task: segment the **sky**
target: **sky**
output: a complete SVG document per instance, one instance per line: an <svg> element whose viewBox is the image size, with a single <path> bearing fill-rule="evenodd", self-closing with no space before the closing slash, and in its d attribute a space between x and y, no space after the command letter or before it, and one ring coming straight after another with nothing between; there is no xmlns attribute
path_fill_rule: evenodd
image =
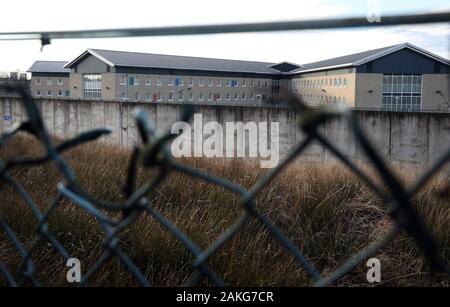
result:
<svg viewBox="0 0 450 307"><path fill-rule="evenodd" d="M82 0L72 1L38 0L5 1L0 12L0 32L44 31L117 28L181 25L279 21L352 16L366 16L370 7L379 6L382 20L383 15L445 11L450 11L450 5L447 0L414 1L410 0L350 0L346 1L316 0L228 0L224 1L204 0L172 0L168 1L140 0ZM302 64L366 50L407 42L414 44L446 58L450 58L449 34L450 28L448 24L442 24L331 30L293 31L262 33L225 34L192 36L54 40L41 51L40 41L0 41L0 71L26 71L35 60L55 60L70 61L88 48L106 49L179 55L273 62L287 61Z"/></svg>

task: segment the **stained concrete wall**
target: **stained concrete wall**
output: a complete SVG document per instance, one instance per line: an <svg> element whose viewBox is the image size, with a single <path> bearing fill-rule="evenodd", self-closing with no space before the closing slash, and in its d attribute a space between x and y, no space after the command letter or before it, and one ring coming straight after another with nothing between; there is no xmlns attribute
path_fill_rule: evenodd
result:
<svg viewBox="0 0 450 307"><path fill-rule="evenodd" d="M182 112L182 104L164 104L109 101L92 101L57 99L38 99L37 102L50 133L62 138L68 138L88 129L107 126L113 128L113 133L105 138L106 142L129 146L138 143L139 139L133 117L133 110L138 107L145 110L154 124L159 129L170 129L172 123L180 119ZM450 113L396 113L372 111L355 111L363 129L384 157L389 161L417 164L430 164L438 159L450 145ZM244 121L267 122L278 121L280 129L280 155L285 155L293 145L305 137L296 123L300 113L282 108L268 108L217 106L197 106L196 113L203 114L203 124L209 121L217 121L225 127L226 122ZM340 119L329 119L319 129L329 140L335 144L350 158L356 160L364 160L364 155L347 123ZM0 98L0 130L4 130L15 122L20 122L26 119L25 111L18 98ZM314 141L300 159L327 161L335 158L320 144Z"/></svg>

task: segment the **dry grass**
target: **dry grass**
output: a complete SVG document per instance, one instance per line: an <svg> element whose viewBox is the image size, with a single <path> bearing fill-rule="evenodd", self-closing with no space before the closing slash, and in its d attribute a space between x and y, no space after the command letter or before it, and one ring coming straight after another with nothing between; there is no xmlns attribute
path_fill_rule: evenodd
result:
<svg viewBox="0 0 450 307"><path fill-rule="evenodd" d="M391 224L379 201L361 182L339 165L294 163L257 196L258 208L278 224L324 274L329 273L351 256L387 231ZM211 268L230 285L243 286L311 286L311 280L304 271L273 237L253 220L211 259ZM150 197L156 208L195 241L202 248L207 247L242 214L236 195L197 179L174 173ZM193 259L180 242L147 215L123 233L120 240L124 250L155 286L178 286L184 283L193 271L189 264ZM123 201L124 197L122 192L130 151L115 147L91 144L67 152L64 157L76 172L79 182L91 193L104 200ZM62 206L52 214L49 221L50 229L69 251L81 260L84 273L102 253L101 245L104 235L95 219L72 203L64 201ZM426 277L427 268L412 240L403 235L375 255L382 262L382 285L397 286L445 285L438 282L429 282ZM441 175L428 184L415 199L415 204L439 240L443 256L450 261L450 200L438 196L436 192L443 186L445 176ZM10 187L2 183L0 215L18 234L27 247L36 237L36 220L24 203ZM49 164L31 168L18 168L10 173L23 184L42 209L49 203L56 193L56 184L62 179L53 165ZM190 164L226 178L248 188L265 174L254 162L231 160L200 160L186 160ZM43 284L53 286L67 286L65 279L66 268L61 257L49 245L43 244L33 255L38 278ZM90 284L96 286L134 286L138 283L117 258L102 267ZM37 143L27 138L19 138L11 141L0 150L0 158L5 159L14 156L35 156L42 152ZM0 232L0 260L10 268L16 268L21 258L4 234ZM339 281L339 286L366 286L366 267L362 263L357 269ZM399 172L406 183L412 183L420 170L408 169ZM141 171L138 178L141 183L153 176L152 171ZM6 283L0 275L0 284ZM206 280L201 285L209 285Z"/></svg>

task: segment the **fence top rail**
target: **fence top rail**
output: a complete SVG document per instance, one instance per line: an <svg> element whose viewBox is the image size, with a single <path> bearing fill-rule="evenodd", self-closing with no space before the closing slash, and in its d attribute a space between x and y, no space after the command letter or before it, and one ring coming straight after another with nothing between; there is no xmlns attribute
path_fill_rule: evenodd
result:
<svg viewBox="0 0 450 307"><path fill-rule="evenodd" d="M322 19L310 19L291 21L283 21L267 22L200 25L169 26L163 27L129 28L101 29L58 31L41 31L19 32L0 32L0 40L33 40L40 39L43 45L49 44L52 39L104 38L121 37L167 36L216 34L231 33L262 32L284 31L301 30L315 30L345 28L390 26L402 25L450 22L450 12L436 12L431 13L400 15L391 15L383 16L379 22L370 22L367 17L349 17Z"/></svg>

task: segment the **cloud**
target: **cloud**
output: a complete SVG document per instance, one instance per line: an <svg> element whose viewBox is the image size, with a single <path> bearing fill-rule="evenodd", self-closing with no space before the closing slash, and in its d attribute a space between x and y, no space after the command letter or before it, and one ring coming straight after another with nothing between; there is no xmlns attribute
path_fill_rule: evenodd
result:
<svg viewBox="0 0 450 307"><path fill-rule="evenodd" d="M386 27L313 31L300 31L192 36L102 39L56 40L41 53L38 41L16 42L0 42L2 53L0 60L0 70L25 70L36 60L71 60L87 48L97 48L183 55L277 62L285 60L300 63L305 63L400 43L409 42L448 58L448 49L447 40L449 32L448 25L438 24L432 25ZM24 11L22 2L8 2L8 8L3 10L1 22L2 31L47 30L156 26L169 25L247 22L317 18L363 13L366 3L359 1L344 2L321 0L298 1L278 0L229 0L221 2L206 0L178 1L145 1L127 0L125 5L123 1L105 1L79 0L67 7L49 0L27 2L28 9Z"/></svg>

